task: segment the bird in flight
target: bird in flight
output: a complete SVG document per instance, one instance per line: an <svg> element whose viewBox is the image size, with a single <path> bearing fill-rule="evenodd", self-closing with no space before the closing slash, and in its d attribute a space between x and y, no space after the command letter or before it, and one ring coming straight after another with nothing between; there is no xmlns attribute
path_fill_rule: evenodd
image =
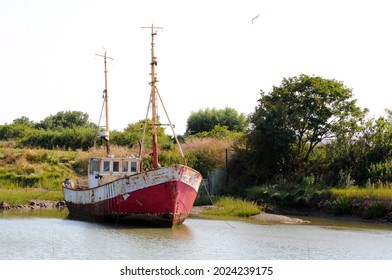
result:
<svg viewBox="0 0 392 280"><path fill-rule="evenodd" d="M254 20L258 18L260 14L259 14L253 18L252 19L252 25L254 21Z"/></svg>

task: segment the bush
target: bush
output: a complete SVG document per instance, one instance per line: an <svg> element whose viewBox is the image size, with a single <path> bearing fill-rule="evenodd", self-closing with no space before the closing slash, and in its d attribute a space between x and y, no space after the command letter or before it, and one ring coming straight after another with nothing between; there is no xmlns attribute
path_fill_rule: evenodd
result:
<svg viewBox="0 0 392 280"><path fill-rule="evenodd" d="M353 208L354 202L353 198L349 197L339 197L332 202L332 206L333 214L336 215L343 215L352 214L353 212Z"/></svg>
<svg viewBox="0 0 392 280"><path fill-rule="evenodd" d="M263 202L264 200L268 200L269 198L269 193L266 187L258 186L254 186L256 187L252 187L245 190L245 198L248 200L252 201L256 201L259 203Z"/></svg>
<svg viewBox="0 0 392 280"><path fill-rule="evenodd" d="M384 183L388 182L392 182L392 161L390 160L388 161L382 162L374 164L371 164L369 168L368 167L369 178L371 182L377 182L379 181Z"/></svg>
<svg viewBox="0 0 392 280"><path fill-rule="evenodd" d="M11 124L9 125L0 125L0 140L10 141L13 140L19 140L29 135L34 134L36 130L27 125L23 124Z"/></svg>
<svg viewBox="0 0 392 280"><path fill-rule="evenodd" d="M375 218L377 219L385 217L387 213L387 206L381 201L374 201L376 202L371 202L370 205L366 205L368 203L363 203L365 204L365 209L362 211L361 216L361 217L365 219L370 219Z"/></svg>
<svg viewBox="0 0 392 280"><path fill-rule="evenodd" d="M323 191L316 191L313 193L311 195L309 199L309 205L312 207L319 207L323 208L328 206L330 205L331 197L331 192L325 190Z"/></svg>
<svg viewBox="0 0 392 280"><path fill-rule="evenodd" d="M67 150L69 149L74 150L80 149L87 150L94 145L94 139L96 139L96 130L92 128L74 127L76 128L68 128L54 131L52 130L45 131L41 130L37 130L37 133L32 134L22 140L21 143L23 146L40 148L49 149L53 149L57 147Z"/></svg>

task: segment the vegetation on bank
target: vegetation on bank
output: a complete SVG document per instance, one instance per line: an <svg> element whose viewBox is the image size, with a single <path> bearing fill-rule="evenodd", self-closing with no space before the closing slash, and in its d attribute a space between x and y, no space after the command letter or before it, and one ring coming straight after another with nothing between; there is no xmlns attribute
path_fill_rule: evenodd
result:
<svg viewBox="0 0 392 280"><path fill-rule="evenodd" d="M0 188L0 203L5 202L12 206L27 205L29 204L31 200L39 200L56 201L58 202L63 201L63 195L62 191L58 190L49 190L38 188L20 188L14 189Z"/></svg>
<svg viewBox="0 0 392 280"><path fill-rule="evenodd" d="M230 217L249 217L260 213L263 210L256 203L237 198L229 197L220 197L214 204L218 208L208 209L201 213L201 216L208 217L213 216L221 218Z"/></svg>
<svg viewBox="0 0 392 280"><path fill-rule="evenodd" d="M315 213L339 216L354 216L366 219L374 219L392 222L392 189L390 185L380 186L379 188L369 187L365 188L356 186L351 186L344 188L315 189L312 185L308 186L302 185L269 185L257 186L246 189L243 197L250 201L256 201L259 205L263 205L267 211L278 212L282 211L300 213L304 214Z"/></svg>
<svg viewBox="0 0 392 280"><path fill-rule="evenodd" d="M0 187L9 189L26 188L33 188L31 187L43 188L49 190L60 190L59 182L65 178L76 174L73 168L77 166L77 164L75 160L77 153L72 151L49 150L39 149L28 149L5 147L0 147Z"/></svg>
<svg viewBox="0 0 392 280"><path fill-rule="evenodd" d="M28 188L35 187L53 190L61 190L61 181L67 178L74 178L78 176L87 176L88 159L91 157L105 156L106 152L103 147L98 147L92 148L87 151L79 150L74 151L70 150L50 150L38 148L21 148L15 143L0 141L0 188L6 188L10 189L19 188ZM190 140L182 146L188 165L198 170L205 176L211 170L219 170L225 167L225 149L231 145L231 141L222 139L217 141L205 138ZM174 163L182 163L183 160L178 152L176 147L169 150L161 150L160 157L160 161L162 165L166 165ZM110 151L117 156L137 155L139 150L126 147L112 146ZM151 150L147 149L144 155L144 168L148 169L151 164L151 160L149 154Z"/></svg>

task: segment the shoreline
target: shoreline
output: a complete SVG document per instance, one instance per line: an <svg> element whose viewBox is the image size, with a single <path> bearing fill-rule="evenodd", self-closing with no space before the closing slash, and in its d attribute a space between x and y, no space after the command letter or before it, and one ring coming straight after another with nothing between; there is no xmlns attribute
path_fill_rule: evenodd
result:
<svg viewBox="0 0 392 280"><path fill-rule="evenodd" d="M264 212L245 218L251 222L259 222L269 224L292 224L303 225L312 224L312 222L306 219L306 217L313 218L327 218L362 222L379 223L381 224L392 225L391 221L379 219L376 220L372 219L365 219L354 216L335 216L331 214L317 212L311 213L307 212L303 213L297 211L293 212L284 211L279 213L272 213ZM29 204L19 205L11 205L4 201L0 201L0 211L31 211L39 209L58 209L67 208L65 201L39 200L36 199L30 200ZM209 217L203 217L202 212L209 209L219 208L218 206L212 205L206 205L204 206L193 206L188 216L192 218L205 218L209 219ZM233 215L233 219L240 218ZM215 219L219 219L218 215Z"/></svg>
<svg viewBox="0 0 392 280"><path fill-rule="evenodd" d="M8 211L12 210L23 211L29 211L39 209L47 209L62 208L66 208L66 205L64 201L37 200L30 200L29 204L25 205L11 205L4 201L0 202L0 210ZM310 222L298 218L294 218L284 215L268 213L263 212L248 218L264 223L273 223L296 224L309 224ZM216 208L219 206L210 205L205 206L193 206L189 216L195 218L201 217L202 212L208 209Z"/></svg>

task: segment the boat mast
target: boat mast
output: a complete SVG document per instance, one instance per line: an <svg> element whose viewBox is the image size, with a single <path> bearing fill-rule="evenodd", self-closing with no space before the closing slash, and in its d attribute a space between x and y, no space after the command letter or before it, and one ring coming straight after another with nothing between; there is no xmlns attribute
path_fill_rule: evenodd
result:
<svg viewBox="0 0 392 280"><path fill-rule="evenodd" d="M102 133L100 133L100 137L106 142L106 147L107 155L111 154L110 153L110 143L109 116L108 98L107 81L107 59L111 59L114 60L113 58L109 57L108 58L106 54L107 52L104 48L104 55L97 54L95 55L100 56L104 58L104 70L105 84L105 88L103 92L104 103L105 111L105 131ZM103 111L102 109L100 119L101 121Z"/></svg>
<svg viewBox="0 0 392 280"><path fill-rule="evenodd" d="M154 53L154 36L156 36L159 29L163 29L163 27L154 27L153 25L150 27L141 27L144 28L151 28L151 64L151 82L149 83L151 86L151 91L150 98L147 109L146 121L144 126L143 137L140 148L140 157L142 152L147 123L147 119L149 110L151 104L152 110L153 134L153 154L152 152L153 160L153 168L159 168L158 155L158 143L157 130L159 125L165 125L158 122L157 103L157 99L159 98L167 118L170 124L165 124L171 127L172 131L182 157L184 159L184 163L186 166L186 160L180 144L178 140L177 136L174 130L174 126L171 122L169 116L163 103L156 84L158 81L156 78L155 66L157 66L157 58Z"/></svg>
<svg viewBox="0 0 392 280"><path fill-rule="evenodd" d="M157 102L157 89L156 84L158 81L156 77L155 66L157 66L157 58L154 54L154 38L157 34L157 29L164 29L161 27L154 27L152 24L151 27L146 27L151 29L151 64L150 62L151 68L151 83L150 81L151 88L151 92L150 99L152 110L152 134L153 150L152 154L153 162L153 167L156 168L160 167L158 160L158 126L160 125L158 121Z"/></svg>

